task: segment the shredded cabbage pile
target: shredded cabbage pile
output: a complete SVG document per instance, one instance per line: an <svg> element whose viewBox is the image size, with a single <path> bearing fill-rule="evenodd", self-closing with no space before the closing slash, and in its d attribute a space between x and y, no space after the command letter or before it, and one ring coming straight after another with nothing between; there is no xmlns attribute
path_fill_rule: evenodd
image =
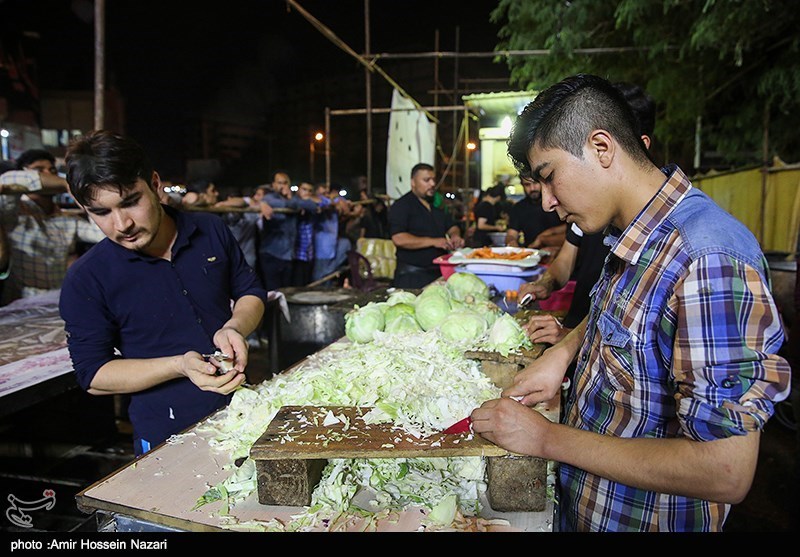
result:
<svg viewBox="0 0 800 557"><path fill-rule="evenodd" d="M472 517L480 512L479 496L485 491L485 461L482 457L360 459L330 460L312 496L312 505L287 525L276 521L240 523L229 514L229 508L257 491L255 467L248 452L283 405L325 406L330 405L373 407L364 419L369 423L390 422L417 437L433 435L466 416L485 401L498 397L501 392L481 370L479 362L464 357L466 349L484 348L493 328L488 322L479 338L454 338L438 329L393 333L375 329L369 342L349 342L344 339L309 357L290 373L278 375L256 386L244 386L236 391L230 405L199 426L197 430L214 432L209 442L214 449L232 456L231 461L245 461L228 480L210 487L198 501L197 507L222 499L223 505L219 512L230 528L270 530L302 530L331 524L343 516L375 517L413 505L429 508L428 520L435 525L447 527L457 512ZM382 310L395 304L369 305L370 311ZM482 310L495 314L491 302L482 302ZM409 296L392 300L404 304L415 303ZM365 493L369 494L370 508L364 508ZM492 318L492 324L505 320ZM512 348L506 341L504 351Z"/></svg>

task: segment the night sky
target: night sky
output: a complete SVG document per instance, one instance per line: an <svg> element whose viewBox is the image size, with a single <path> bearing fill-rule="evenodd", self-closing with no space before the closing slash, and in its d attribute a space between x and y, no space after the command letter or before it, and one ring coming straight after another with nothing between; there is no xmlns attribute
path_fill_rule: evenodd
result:
<svg viewBox="0 0 800 557"><path fill-rule="evenodd" d="M176 147L184 144L185 122L209 106L223 104L232 90L258 83L271 90L264 97L279 95L282 83L312 81L320 75L342 75L344 79L363 79L364 67L326 38L284 0L230 0L212 3L178 0L106 0L106 83L119 89L127 104L127 132L144 144L152 154L157 167L178 167ZM460 51L491 51L497 42L497 26L489 22L489 13L497 1L429 0L371 0L371 51L402 53L434 51L434 30L440 30L440 51L455 50L455 27L459 27ZM16 29L39 31L39 81L43 89L93 89L93 3L89 0L0 0L0 27L4 34ZM328 27L358 53L364 50L364 0L298 0L298 4Z"/></svg>

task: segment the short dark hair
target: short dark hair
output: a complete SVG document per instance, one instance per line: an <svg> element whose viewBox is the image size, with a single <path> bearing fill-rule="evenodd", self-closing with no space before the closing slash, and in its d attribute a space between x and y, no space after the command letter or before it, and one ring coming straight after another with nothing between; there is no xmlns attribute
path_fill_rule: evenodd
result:
<svg viewBox="0 0 800 557"><path fill-rule="evenodd" d="M140 178L151 185L153 167L144 149L134 140L106 130L96 130L75 139L68 148L65 160L67 167L67 180L72 195L80 205L88 205L97 189L115 185L121 196L125 192L133 189Z"/></svg>
<svg viewBox="0 0 800 557"><path fill-rule="evenodd" d="M577 74L547 88L525 107L516 120L508 144L508 154L518 171L523 172L529 168L527 154L534 145L547 149L556 148L566 151L579 158L583 158L583 148L591 131L597 129L607 130L619 143L624 151L641 164L652 161L639 133L640 126L632 109L621 92L605 79L589 74Z"/></svg>
<svg viewBox="0 0 800 557"><path fill-rule="evenodd" d="M54 166L56 160L54 155L48 151L43 149L33 148L35 149L29 149L23 152L16 160L17 170L23 170L28 166L33 163L40 160L49 160Z"/></svg>
<svg viewBox="0 0 800 557"><path fill-rule="evenodd" d="M502 184L498 184L491 187L486 191L486 195L493 197L499 197L501 201L506 199L506 193L505 188Z"/></svg>
<svg viewBox="0 0 800 557"><path fill-rule="evenodd" d="M646 135L652 138L654 131L656 114L655 103L651 97L639 86L635 84L627 82L615 82L614 87L621 91L625 99L632 109L639 124L639 135Z"/></svg>
<svg viewBox="0 0 800 557"><path fill-rule="evenodd" d="M411 170L410 177L413 179L417 172L424 170L433 172L435 171L433 166L427 163L419 163L414 165Z"/></svg>

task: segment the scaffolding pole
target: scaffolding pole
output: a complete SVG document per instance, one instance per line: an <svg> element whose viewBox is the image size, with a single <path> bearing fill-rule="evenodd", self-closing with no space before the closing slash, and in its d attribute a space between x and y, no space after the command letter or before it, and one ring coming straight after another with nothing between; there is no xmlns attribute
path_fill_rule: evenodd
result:
<svg viewBox="0 0 800 557"><path fill-rule="evenodd" d="M377 108L341 109L333 110L328 107L325 108L325 150L326 182L330 187L331 181L331 155L330 142L331 135L330 128L331 116L375 114L385 114L395 112L409 112L413 111L434 112L452 112L463 111L467 120L467 129L468 131L469 108L465 105L454 105L450 106L424 106L409 108ZM464 140L464 147L466 152L466 144L468 143L467 134Z"/></svg>

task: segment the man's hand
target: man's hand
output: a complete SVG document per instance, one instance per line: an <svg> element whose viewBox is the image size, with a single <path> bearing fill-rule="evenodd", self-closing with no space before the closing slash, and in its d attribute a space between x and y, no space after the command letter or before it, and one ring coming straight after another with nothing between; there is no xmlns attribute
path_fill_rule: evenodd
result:
<svg viewBox="0 0 800 557"><path fill-rule="evenodd" d="M512 385L503 390L501 397L524 397L519 401L528 406L532 406L540 402L549 401L560 393L561 385L568 367L572 360L570 351L557 346L544 351L542 355L522 370L514 377Z"/></svg>
<svg viewBox="0 0 800 557"><path fill-rule="evenodd" d="M217 375L218 367L213 363L206 361L199 352L191 351L184 354L181 360L180 372L199 388L204 391L214 392L219 394L226 395L232 392L244 383L246 377L244 373L235 369L228 372Z"/></svg>
<svg viewBox="0 0 800 557"><path fill-rule="evenodd" d="M551 315L533 315L523 327L525 329L530 340L535 343L548 343L552 345L556 344L568 334L572 329L565 328L559 319Z"/></svg>
<svg viewBox="0 0 800 557"><path fill-rule="evenodd" d="M272 218L274 211L272 207L267 203L261 200L260 206L260 210L261 214L266 220L270 220Z"/></svg>
<svg viewBox="0 0 800 557"><path fill-rule="evenodd" d="M447 240L446 247L445 247L448 251L455 250L459 249L464 247L465 243L464 239L460 236L450 236Z"/></svg>
<svg viewBox="0 0 800 557"><path fill-rule="evenodd" d="M223 327L215 333L213 340L216 347L225 354L231 356L235 371L244 372L248 361L249 345L246 340L239 331L231 327Z"/></svg>
<svg viewBox="0 0 800 557"><path fill-rule="evenodd" d="M536 281L531 283L527 282L521 285L519 289L519 298L522 299L526 294L530 293L533 297L532 301L550 298L549 297L554 289L555 284L553 278L545 272L545 274Z"/></svg>
<svg viewBox="0 0 800 557"><path fill-rule="evenodd" d="M547 434L553 424L538 412L510 398L501 398L487 401L472 412L472 427L475 432L491 442L505 449L515 453L536 456L541 455L546 444Z"/></svg>

